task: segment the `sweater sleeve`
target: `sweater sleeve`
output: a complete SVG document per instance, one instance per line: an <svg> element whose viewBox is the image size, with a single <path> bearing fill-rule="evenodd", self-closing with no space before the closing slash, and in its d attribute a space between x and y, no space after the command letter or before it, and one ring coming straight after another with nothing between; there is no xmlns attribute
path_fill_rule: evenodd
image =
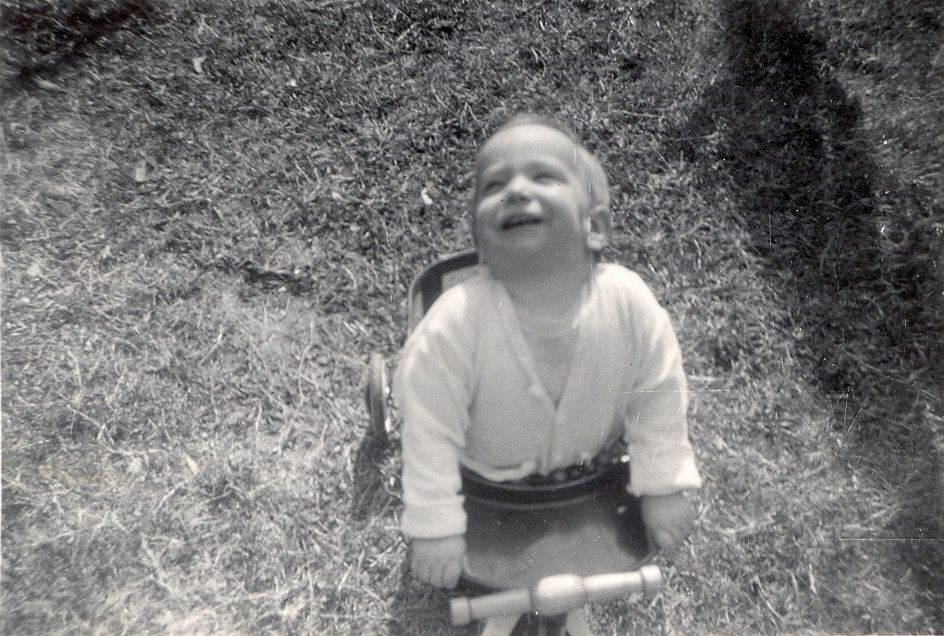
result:
<svg viewBox="0 0 944 636"><path fill-rule="evenodd" d="M459 459L469 418L471 354L468 350L468 335L447 312L437 312L434 307L409 338L394 377L394 391L403 421L402 435L403 485L405 507L401 523L402 533L413 538L439 538L466 533L466 519L460 489Z"/></svg>
<svg viewBox="0 0 944 636"><path fill-rule="evenodd" d="M661 307L652 292L640 281L642 293L637 294L633 315L637 348L635 352L630 352L636 370L632 375L635 379L628 389L630 393L625 421L625 427L630 463L630 483L627 489L634 495L663 495L701 487L701 482L688 436L687 417L687 383L682 364L680 348L667 311Z"/></svg>

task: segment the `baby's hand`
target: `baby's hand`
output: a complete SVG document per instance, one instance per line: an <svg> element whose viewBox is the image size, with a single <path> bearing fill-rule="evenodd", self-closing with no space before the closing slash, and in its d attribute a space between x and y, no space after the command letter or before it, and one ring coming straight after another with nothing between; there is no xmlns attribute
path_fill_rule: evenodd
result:
<svg viewBox="0 0 944 636"><path fill-rule="evenodd" d="M466 546L464 535L458 535L435 539L413 539L412 548L412 561L411 566L414 576L434 586L446 588L454 588L461 574L465 560Z"/></svg>
<svg viewBox="0 0 944 636"><path fill-rule="evenodd" d="M661 550L670 551L679 546L691 532L695 517L695 510L681 492L662 496L642 496L640 501L642 518L650 535Z"/></svg>

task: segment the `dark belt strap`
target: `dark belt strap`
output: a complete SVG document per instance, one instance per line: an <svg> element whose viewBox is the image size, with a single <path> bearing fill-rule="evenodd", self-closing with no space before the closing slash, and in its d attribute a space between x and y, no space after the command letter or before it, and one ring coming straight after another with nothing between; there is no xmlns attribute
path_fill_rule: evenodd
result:
<svg viewBox="0 0 944 636"><path fill-rule="evenodd" d="M485 501L492 501L510 504L536 505L567 501L599 492L603 487L618 482L621 487L627 483L629 467L625 444L621 439L589 460L568 467L555 470L546 475L537 473L518 480L501 482L489 480L464 466L460 468L462 480L462 494L469 498Z"/></svg>

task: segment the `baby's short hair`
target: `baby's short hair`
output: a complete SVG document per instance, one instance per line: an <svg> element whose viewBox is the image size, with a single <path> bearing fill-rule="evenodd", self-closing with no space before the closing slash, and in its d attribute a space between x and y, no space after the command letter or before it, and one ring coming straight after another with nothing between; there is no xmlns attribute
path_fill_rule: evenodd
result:
<svg viewBox="0 0 944 636"><path fill-rule="evenodd" d="M575 131L558 120L543 115L532 113L522 113L514 116L507 120L494 132L492 136L515 126L536 124L548 127L564 134L574 143L576 150L576 167L586 183L589 210L598 207L608 211L610 202L608 178L601 164L585 146L580 140Z"/></svg>

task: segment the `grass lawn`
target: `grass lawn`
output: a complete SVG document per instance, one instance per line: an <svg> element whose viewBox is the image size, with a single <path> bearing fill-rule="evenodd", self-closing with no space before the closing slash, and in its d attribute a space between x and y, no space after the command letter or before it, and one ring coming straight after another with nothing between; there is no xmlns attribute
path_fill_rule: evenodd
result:
<svg viewBox="0 0 944 636"><path fill-rule="evenodd" d="M2 1L2 127L2 598L2 633L191 633L406 634L449 633L446 595L411 580L400 534L399 458L366 445L362 391L368 355L379 350L393 362L406 334L405 288L418 268L438 255L469 246L467 208L474 151L499 122L518 111L537 111L569 121L603 161L611 178L616 234L605 256L639 272L670 311L682 344L691 387L691 433L705 481L696 532L673 561L662 561L668 585L655 599L632 598L592 607L589 622L598 633L944 633L944 180L944 12L938 2L569 0L565 2L314 0L102 0L94 2Z"/></svg>

